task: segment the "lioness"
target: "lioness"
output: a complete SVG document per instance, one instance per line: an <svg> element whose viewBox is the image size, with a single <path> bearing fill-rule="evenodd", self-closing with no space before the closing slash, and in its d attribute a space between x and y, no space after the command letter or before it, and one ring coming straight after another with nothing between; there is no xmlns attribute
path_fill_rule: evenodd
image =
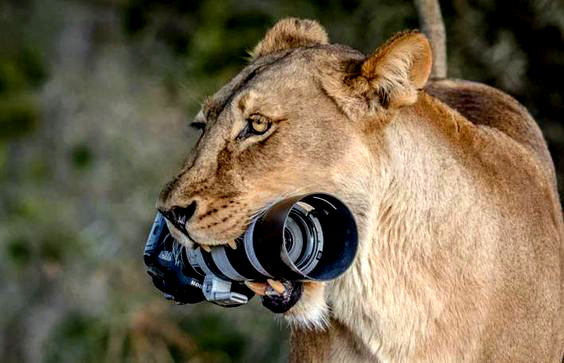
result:
<svg viewBox="0 0 564 363"><path fill-rule="evenodd" d="M231 244L261 210L284 197L315 192L333 193L352 209L359 228L359 251L353 266L341 277L329 283L306 282L301 299L285 315L292 327L290 361L303 362L561 362L564 347L563 274L564 266L564 227L552 162L539 128L526 110L508 95L484 85L465 81L441 80L428 82L432 59L428 38L417 32L399 33L369 56L343 45L329 44L325 30L315 21L289 18L279 21L253 50L250 64L206 102L193 123L204 131L181 171L164 187L157 207L186 228L182 233L170 224L171 233L185 245L197 243L207 249L214 245ZM260 294L260 283L250 286Z"/></svg>

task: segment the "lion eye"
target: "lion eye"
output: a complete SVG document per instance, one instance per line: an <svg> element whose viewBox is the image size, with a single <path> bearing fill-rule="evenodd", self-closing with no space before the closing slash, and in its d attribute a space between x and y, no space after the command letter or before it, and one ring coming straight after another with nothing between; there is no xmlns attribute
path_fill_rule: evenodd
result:
<svg viewBox="0 0 564 363"><path fill-rule="evenodd" d="M248 120L250 129L253 134L264 134L269 129L271 124L269 120L266 118L260 115L252 115Z"/></svg>

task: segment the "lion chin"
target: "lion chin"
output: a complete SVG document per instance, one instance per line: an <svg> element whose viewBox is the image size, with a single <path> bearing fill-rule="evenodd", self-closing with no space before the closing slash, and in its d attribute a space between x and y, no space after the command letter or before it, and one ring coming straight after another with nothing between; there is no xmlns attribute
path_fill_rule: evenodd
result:
<svg viewBox="0 0 564 363"><path fill-rule="evenodd" d="M325 287L324 283L308 281L304 283L302 296L292 308L283 315L285 319L290 325L305 329L316 330L324 330L328 327L329 307L326 301L325 292Z"/></svg>

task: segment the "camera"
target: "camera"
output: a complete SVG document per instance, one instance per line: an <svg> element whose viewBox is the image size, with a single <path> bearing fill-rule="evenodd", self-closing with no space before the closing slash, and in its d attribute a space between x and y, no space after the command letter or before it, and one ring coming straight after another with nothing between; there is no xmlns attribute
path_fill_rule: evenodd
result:
<svg viewBox="0 0 564 363"><path fill-rule="evenodd" d="M264 281L268 279L295 281L324 281L333 279L344 273L354 260L358 244L357 228L352 214L345 204L331 195L319 193L289 198L275 203L249 225L244 234L236 240L237 248L233 249L225 246L214 246L209 253L198 247L192 248L181 245L170 234L163 216L158 212L144 249L144 262L155 286L164 293L166 298L181 303L196 303L206 300L225 307L239 306L248 302L255 294L244 285L244 281Z"/></svg>

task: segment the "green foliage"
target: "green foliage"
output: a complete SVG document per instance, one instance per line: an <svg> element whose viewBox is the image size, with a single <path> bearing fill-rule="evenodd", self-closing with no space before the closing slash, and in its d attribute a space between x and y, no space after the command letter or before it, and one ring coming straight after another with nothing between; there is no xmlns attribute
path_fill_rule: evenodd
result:
<svg viewBox="0 0 564 363"><path fill-rule="evenodd" d="M73 166L77 169L86 169L90 167L93 160L92 152L88 146L84 144L80 144L74 146L71 150L71 158Z"/></svg>
<svg viewBox="0 0 564 363"><path fill-rule="evenodd" d="M0 39L0 88L0 143L6 140L26 134L34 129L39 118L37 100L33 94L35 89L47 79L47 72L45 62L37 49L32 42L25 38L24 32L18 31L21 25L15 22L9 23L0 22L0 33L8 36ZM18 18L18 13L21 9L6 4L0 7L0 11L7 12L13 12L17 14L12 21Z"/></svg>
<svg viewBox="0 0 564 363"><path fill-rule="evenodd" d="M26 267L31 259L31 252L30 243L28 240L21 238L17 238L7 241L6 246L6 253L9 260L18 267Z"/></svg>
<svg viewBox="0 0 564 363"><path fill-rule="evenodd" d="M0 142L15 138L30 132L35 128L38 121L37 107L35 98L26 95L22 92L15 95L0 97Z"/></svg>
<svg viewBox="0 0 564 363"><path fill-rule="evenodd" d="M108 333L107 329L94 317L86 315L80 312L69 312L53 329L53 336L45 342L44 351L45 349L44 363L50 363L73 362L100 362L100 352L104 351L107 345ZM64 342L65 346L62 348L59 342Z"/></svg>

